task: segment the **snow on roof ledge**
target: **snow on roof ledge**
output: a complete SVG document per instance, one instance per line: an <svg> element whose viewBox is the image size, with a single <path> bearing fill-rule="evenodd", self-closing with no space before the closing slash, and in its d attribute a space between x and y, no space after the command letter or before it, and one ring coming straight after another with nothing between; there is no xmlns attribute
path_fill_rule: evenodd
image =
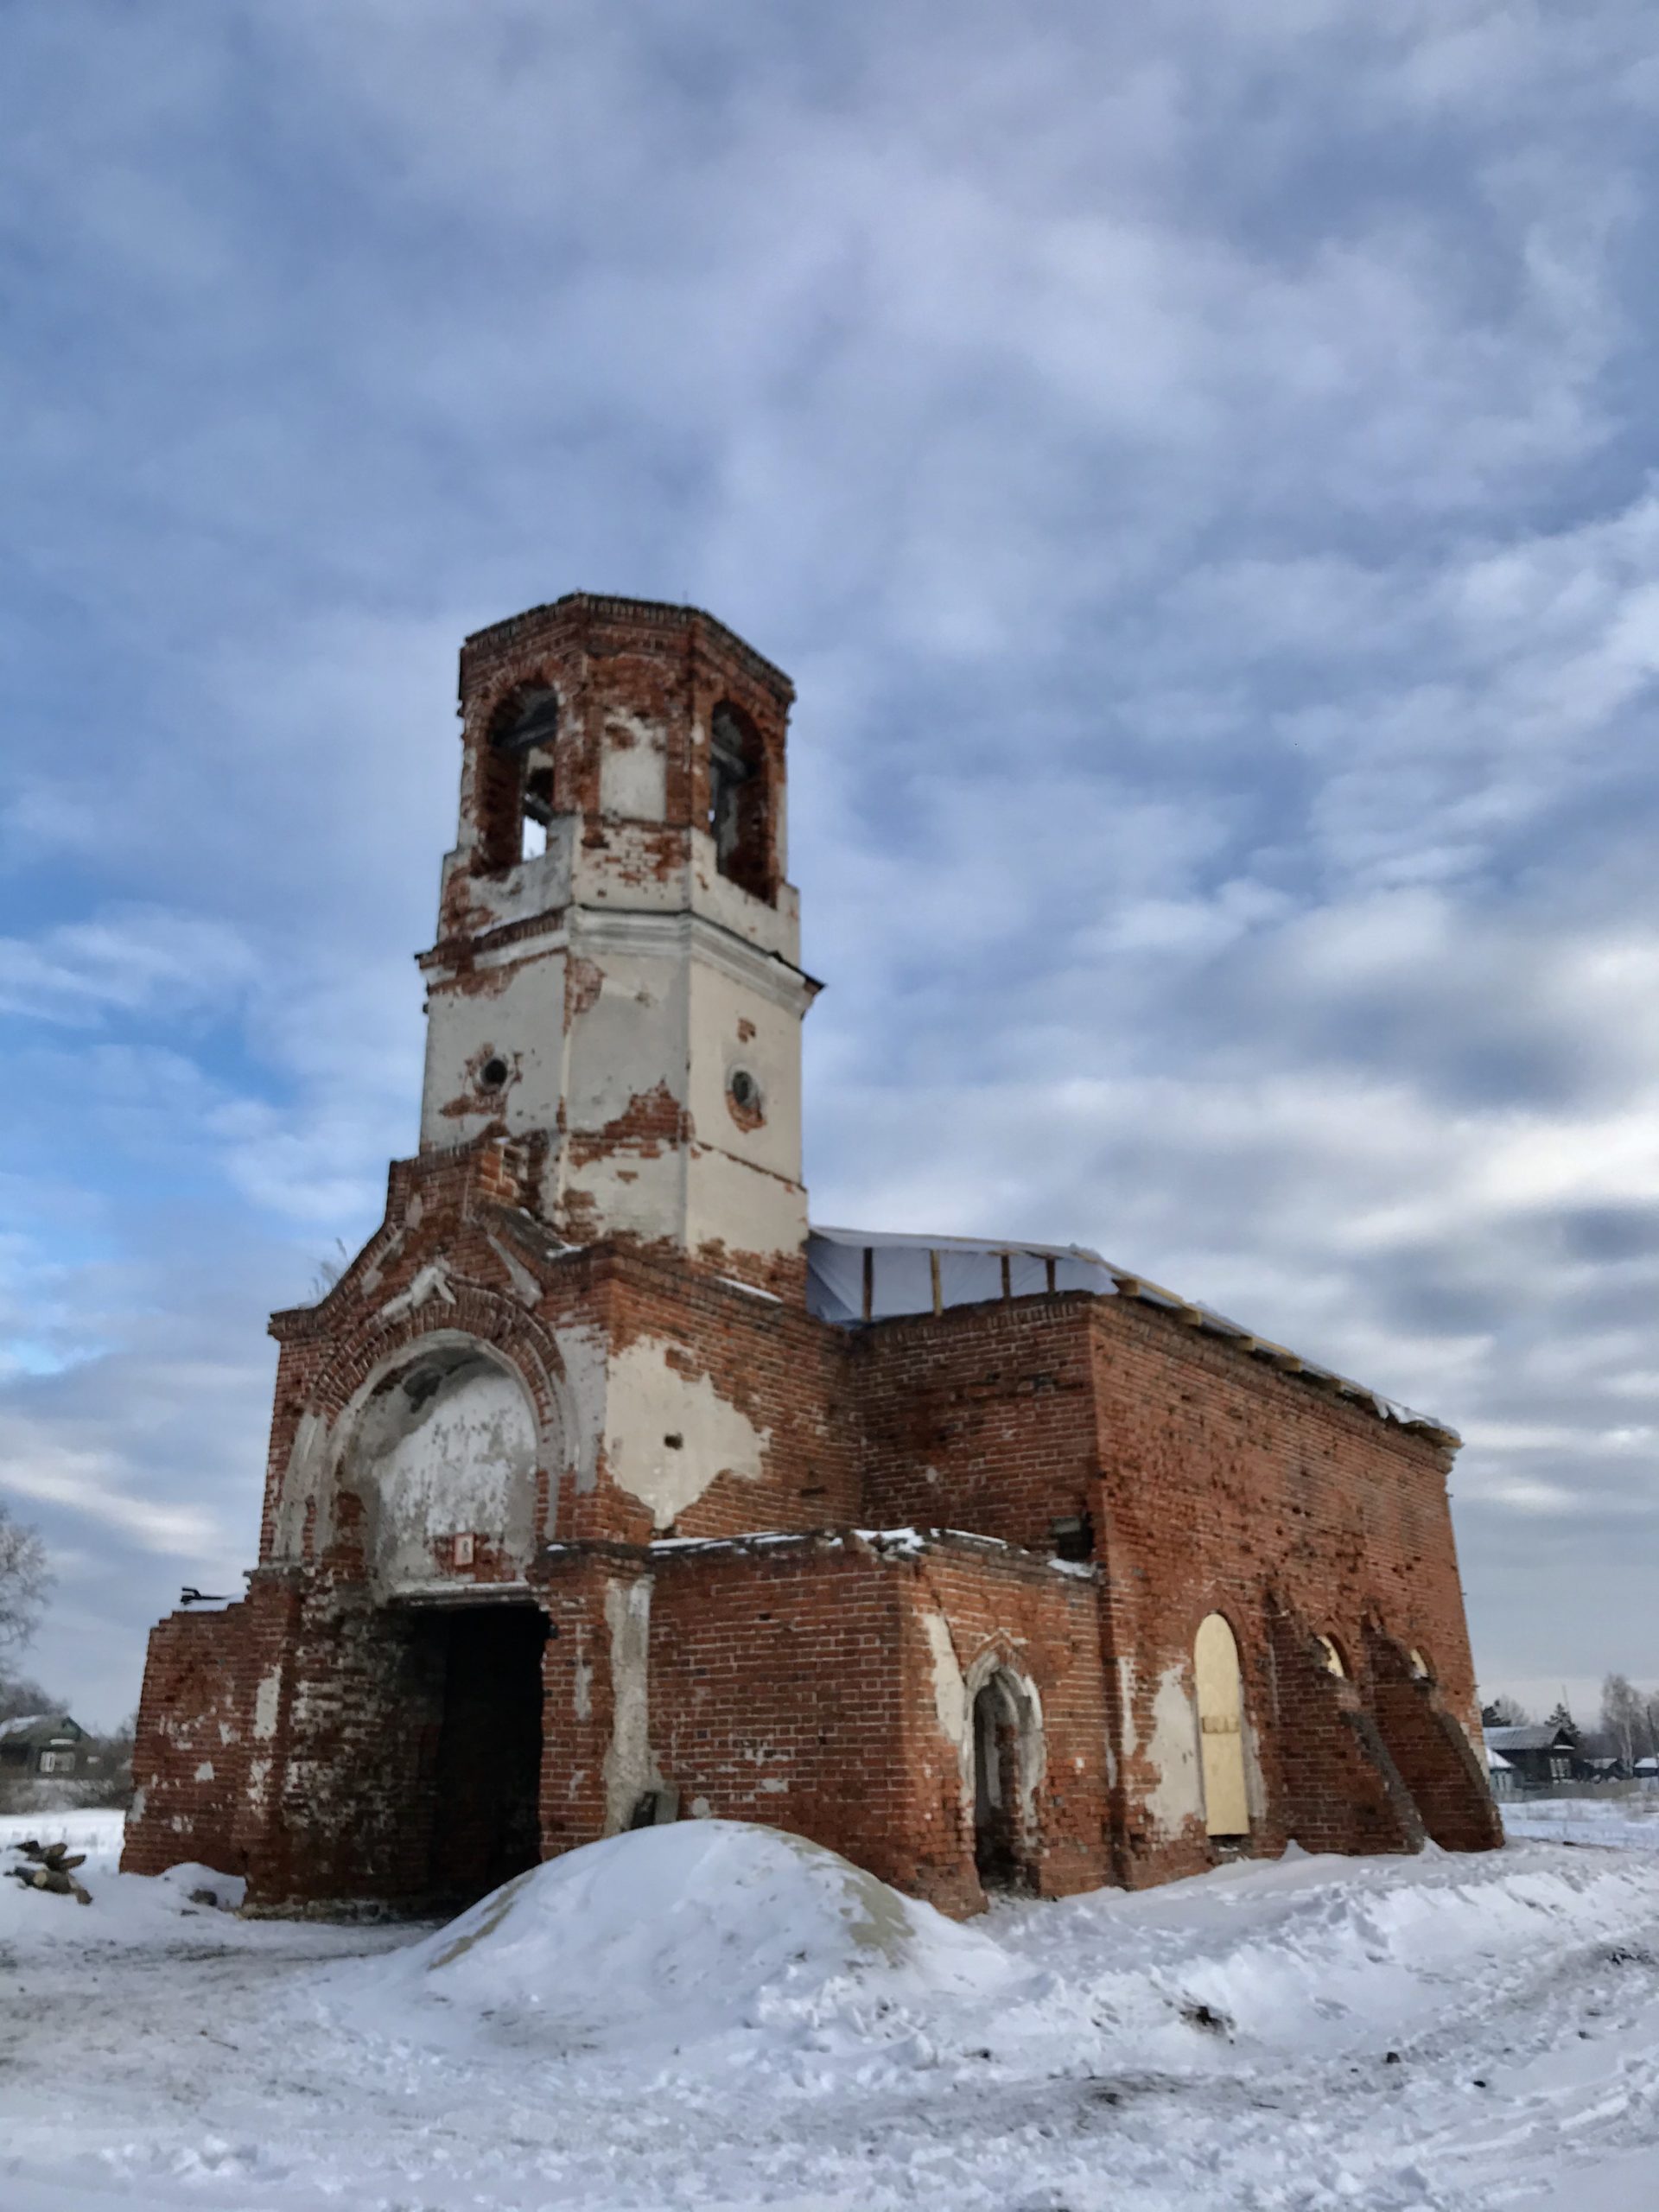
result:
<svg viewBox="0 0 1659 2212"><path fill-rule="evenodd" d="M1160 1308L1202 1332L1230 1341L1239 1351L1335 1393L1385 1421L1455 1446L1462 1440L1448 1426L1263 1338L1210 1308L1112 1264L1089 1247L978 1238L870 1231L814 1224L808 1231L808 1306L819 1318L842 1327L1021 1297L1080 1291L1099 1296L1123 1296Z"/></svg>

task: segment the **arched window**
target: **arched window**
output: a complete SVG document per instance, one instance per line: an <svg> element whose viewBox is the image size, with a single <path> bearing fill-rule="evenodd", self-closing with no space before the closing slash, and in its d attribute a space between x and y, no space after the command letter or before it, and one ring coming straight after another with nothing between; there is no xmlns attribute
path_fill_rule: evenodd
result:
<svg viewBox="0 0 1659 2212"><path fill-rule="evenodd" d="M1206 1834L1218 1838L1247 1835L1250 1826L1243 1733L1243 1688L1236 1639L1225 1618L1213 1613L1201 1622L1195 1641L1194 1659Z"/></svg>
<svg viewBox="0 0 1659 2212"><path fill-rule="evenodd" d="M1408 1664L1414 1676L1421 1681L1433 1681L1433 1668L1428 1656L1421 1648L1414 1647L1408 1655Z"/></svg>
<svg viewBox="0 0 1659 2212"><path fill-rule="evenodd" d="M758 732L747 716L729 702L721 702L711 715L707 829L714 841L719 872L759 898L772 896L772 825L765 752Z"/></svg>
<svg viewBox="0 0 1659 2212"><path fill-rule="evenodd" d="M1321 1634L1315 1637L1321 1663L1327 1672L1338 1678L1346 1678L1349 1670L1341 1649L1332 1637Z"/></svg>
<svg viewBox="0 0 1659 2212"><path fill-rule="evenodd" d="M559 724L559 700L550 686L533 684L520 689L504 703L492 724L486 753L480 764L480 822L489 867L503 868L540 855L546 849L548 833L556 810L554 747Z"/></svg>

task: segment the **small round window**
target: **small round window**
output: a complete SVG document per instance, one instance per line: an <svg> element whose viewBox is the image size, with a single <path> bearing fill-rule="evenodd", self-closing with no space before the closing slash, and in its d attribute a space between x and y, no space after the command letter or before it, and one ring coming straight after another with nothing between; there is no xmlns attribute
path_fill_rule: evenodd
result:
<svg viewBox="0 0 1659 2212"><path fill-rule="evenodd" d="M760 1083L752 1071L746 1067L736 1067L728 1075L727 1098L729 1110L741 1127L749 1130L758 1127L764 1119L764 1100Z"/></svg>
<svg viewBox="0 0 1659 2212"><path fill-rule="evenodd" d="M510 1071L506 1060L499 1056L493 1056L486 1060L479 1073L479 1086L486 1090L499 1090L506 1081Z"/></svg>

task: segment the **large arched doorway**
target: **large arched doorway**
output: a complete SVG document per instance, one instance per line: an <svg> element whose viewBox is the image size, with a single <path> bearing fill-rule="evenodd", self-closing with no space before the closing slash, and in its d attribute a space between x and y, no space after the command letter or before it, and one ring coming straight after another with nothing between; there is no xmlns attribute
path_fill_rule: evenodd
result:
<svg viewBox="0 0 1659 2212"><path fill-rule="evenodd" d="M988 1890L1024 1890L1034 1887L1034 1796L1041 1767L1040 1727L1031 1692L1007 1669L998 1667L974 1693L972 1708L975 1864L982 1885Z"/></svg>
<svg viewBox="0 0 1659 2212"><path fill-rule="evenodd" d="M1250 1824L1244 1747L1243 1688L1236 1644L1231 1628L1222 1614L1211 1614L1201 1623L1195 1640L1194 1663L1200 1740L1201 1766L1206 1833L1213 1838L1248 1836Z"/></svg>
<svg viewBox="0 0 1659 2212"><path fill-rule="evenodd" d="M539 1798L543 1749L543 1660L548 1623L524 1579L538 1539L537 1469L543 1447L533 1404L519 1374L493 1351L460 1331L429 1336L370 1389L353 1421L340 1461L340 1497L351 1501L377 1625L364 1648L380 1653L385 1673L362 1686L378 1722L354 1730L353 1770L341 1786L359 1792L365 1821L380 1819L381 1767L400 1777L392 1790L410 1889L443 1905L465 1904L540 1859Z"/></svg>

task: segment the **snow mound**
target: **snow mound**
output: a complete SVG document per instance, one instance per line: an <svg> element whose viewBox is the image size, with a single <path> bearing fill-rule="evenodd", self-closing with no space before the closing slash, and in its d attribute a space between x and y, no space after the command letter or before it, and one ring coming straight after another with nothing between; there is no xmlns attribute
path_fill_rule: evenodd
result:
<svg viewBox="0 0 1659 2212"><path fill-rule="evenodd" d="M360 1993L377 2013L393 2008L400 2032L448 2042L479 2031L518 2042L529 2037L567 2051L624 2045L632 2053L724 2050L755 2033L811 2041L842 2025L854 2039L900 2036L916 2006L987 1994L1012 1972L1005 1952L981 1930L960 1926L814 1842L755 1824L702 1820L633 1832L575 1850L514 1878L431 1936L361 1971Z"/></svg>
<svg viewBox="0 0 1659 2212"><path fill-rule="evenodd" d="M17 1955L50 1951L64 1946L167 1946L222 1926L244 1900L245 1882L200 1863L182 1862L154 1878L118 1872L124 1821L121 1811L96 1810L0 1817L0 1945ZM43 1844L62 1842L85 1859L73 1872L92 1898L89 1907L79 1907L73 1897L22 1888L9 1870L29 1863L20 1847L29 1838ZM193 1918L203 1925L193 1932L180 1924ZM196 1901L211 1895L213 1908Z"/></svg>

